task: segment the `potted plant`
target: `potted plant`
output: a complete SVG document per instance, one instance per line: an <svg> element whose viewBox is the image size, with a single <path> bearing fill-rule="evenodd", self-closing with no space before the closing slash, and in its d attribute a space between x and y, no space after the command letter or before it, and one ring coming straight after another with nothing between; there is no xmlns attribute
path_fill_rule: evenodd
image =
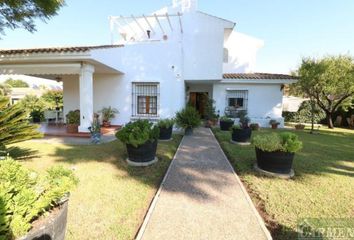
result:
<svg viewBox="0 0 354 240"><path fill-rule="evenodd" d="M251 122L250 127L252 130L253 131L258 131L260 127L258 123L252 123Z"/></svg>
<svg viewBox="0 0 354 240"><path fill-rule="evenodd" d="M159 121L158 121L157 125L159 128L160 133L159 134L159 139L162 140L168 140L172 139L172 133L174 122L175 122L174 119L163 119Z"/></svg>
<svg viewBox="0 0 354 240"><path fill-rule="evenodd" d="M304 117L301 114L297 113L294 118L295 122L297 122L296 126L295 124L295 129L298 130L303 130L305 127L305 125L301 123L305 121Z"/></svg>
<svg viewBox="0 0 354 240"><path fill-rule="evenodd" d="M135 166L147 166L156 162L157 162L156 154L157 146L157 140L159 136L159 128L155 125L147 120L142 120L140 119L134 122L130 122L127 124L120 130L116 133L116 137L121 141L126 144L128 154L128 158L127 160L128 164Z"/></svg>
<svg viewBox="0 0 354 240"><path fill-rule="evenodd" d="M78 133L78 128L80 124L80 110L73 110L75 111L71 111L66 114L66 129L68 133Z"/></svg>
<svg viewBox="0 0 354 240"><path fill-rule="evenodd" d="M205 106L205 116L206 120L205 127L209 127L209 128L216 125L218 120L218 116L217 116L214 104L215 104L215 100L208 98L207 99Z"/></svg>
<svg viewBox="0 0 354 240"><path fill-rule="evenodd" d="M282 132L280 133L272 133L268 134L258 135L253 138L252 142L255 146L256 155L257 163L258 168L269 172L283 174L289 174L292 169L292 165L295 153L302 148L302 142L298 140L298 135L288 132Z"/></svg>
<svg viewBox="0 0 354 240"><path fill-rule="evenodd" d="M200 120L201 122L200 116L196 109L195 108L191 106L188 106L176 113L176 123L177 125L185 130L185 135L192 135L193 133L193 128L194 128L200 125Z"/></svg>
<svg viewBox="0 0 354 240"><path fill-rule="evenodd" d="M44 112L41 110L36 110L38 109L34 110L30 113L30 117L32 118L33 123L40 123L44 118Z"/></svg>
<svg viewBox="0 0 354 240"><path fill-rule="evenodd" d="M273 119L272 118L269 122L270 126L271 124L272 129L277 129L279 124L280 124L277 120Z"/></svg>
<svg viewBox="0 0 354 240"><path fill-rule="evenodd" d="M18 162L10 158L0 161L0 227L0 233L1 239L19 239L23 240L46 239L64 240L66 228L68 207L69 193L77 185L78 180L74 175L72 171L59 166L52 167L45 172L40 174L26 168Z"/></svg>
<svg viewBox="0 0 354 240"><path fill-rule="evenodd" d="M301 123L297 123L295 126L295 129L298 130L304 130L305 126L305 125Z"/></svg>
<svg viewBox="0 0 354 240"><path fill-rule="evenodd" d="M94 119L89 128L88 128L90 132L91 136L91 142L95 144L96 144L100 143L101 139L101 127L99 123L99 115L95 113L94 115Z"/></svg>
<svg viewBox="0 0 354 240"><path fill-rule="evenodd" d="M232 141L236 143L248 143L250 140L252 132L252 130L249 126L248 124L250 120L246 115L247 113L244 111L239 113L239 124L232 126L231 130L232 132Z"/></svg>
<svg viewBox="0 0 354 240"><path fill-rule="evenodd" d="M118 110L109 106L110 107L105 107L100 110L99 112L102 113L102 125L105 127L110 127L111 125L110 121L116 116L114 115L119 113L119 111Z"/></svg>
<svg viewBox="0 0 354 240"><path fill-rule="evenodd" d="M222 116L220 119L220 129L223 131L229 131L232 126L233 126L234 122L234 120L226 116Z"/></svg>

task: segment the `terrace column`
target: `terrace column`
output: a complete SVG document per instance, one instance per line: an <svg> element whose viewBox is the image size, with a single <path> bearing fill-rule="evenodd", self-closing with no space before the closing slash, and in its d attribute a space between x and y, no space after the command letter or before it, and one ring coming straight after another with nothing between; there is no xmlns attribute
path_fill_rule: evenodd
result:
<svg viewBox="0 0 354 240"><path fill-rule="evenodd" d="M79 83L80 106L80 121L79 132L89 132L88 127L90 127L91 123L93 119L93 78L94 68L92 65L86 64L82 64L80 72Z"/></svg>

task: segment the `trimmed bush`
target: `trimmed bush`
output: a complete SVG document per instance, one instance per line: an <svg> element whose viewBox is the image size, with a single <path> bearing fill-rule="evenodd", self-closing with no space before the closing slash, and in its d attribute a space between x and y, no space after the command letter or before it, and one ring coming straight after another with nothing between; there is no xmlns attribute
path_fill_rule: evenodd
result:
<svg viewBox="0 0 354 240"><path fill-rule="evenodd" d="M131 146L137 147L144 144L149 141L153 142L158 139L159 135L159 128L155 125L147 120L142 120L140 119L134 122L130 122L127 124L120 130L116 133L116 137L121 141L126 144L133 145Z"/></svg>
<svg viewBox="0 0 354 240"><path fill-rule="evenodd" d="M78 184L78 179L74 176L73 172L60 166L53 167L47 170L45 174L41 175L24 167L19 163L10 158L0 161L0 236L4 236L6 240L23 236L30 230L32 221L49 210L58 205L58 202L70 192Z"/></svg>
<svg viewBox="0 0 354 240"><path fill-rule="evenodd" d="M162 119L158 121L157 126L160 128L168 128L173 127L173 126L175 122L176 121L172 118L170 119Z"/></svg>
<svg viewBox="0 0 354 240"><path fill-rule="evenodd" d="M302 142L298 140L298 136L295 134L288 132L282 132L280 133L274 133L259 135L255 136L252 140L252 142L255 146L257 148L263 151L268 152L274 152L278 151L295 153L295 152L299 151L302 147Z"/></svg>

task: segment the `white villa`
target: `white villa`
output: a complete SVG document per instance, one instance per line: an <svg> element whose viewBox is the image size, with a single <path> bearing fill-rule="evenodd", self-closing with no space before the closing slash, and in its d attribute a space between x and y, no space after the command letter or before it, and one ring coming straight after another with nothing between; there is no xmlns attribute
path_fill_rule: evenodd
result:
<svg viewBox="0 0 354 240"><path fill-rule="evenodd" d="M21 74L63 81L64 101L64 115L71 110L80 109L81 119L80 132L87 132L94 114L104 107L111 106L118 109L120 113L112 120L112 124L121 125L138 118L145 118L153 120L172 117L190 101L203 116L204 109L203 98L206 94L215 101L216 110L222 115L229 110L246 110L252 122L258 123L264 127L268 127L270 118L278 120L283 127L282 108L283 86L297 81L293 76L277 74L254 73L256 53L263 45L262 41L234 31L236 23L198 11L196 0L189 0L178 1L174 0L172 6L164 8L150 15L111 17L112 45L95 46L0 50L0 74Z"/></svg>

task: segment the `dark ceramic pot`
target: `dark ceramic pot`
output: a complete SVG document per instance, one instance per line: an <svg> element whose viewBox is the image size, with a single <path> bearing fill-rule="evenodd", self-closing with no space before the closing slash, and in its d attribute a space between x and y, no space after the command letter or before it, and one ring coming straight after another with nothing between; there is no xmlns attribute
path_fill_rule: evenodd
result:
<svg viewBox="0 0 354 240"><path fill-rule="evenodd" d="M64 200L58 207L60 212L54 214L50 214L45 220L42 224L42 226L36 228L29 231L27 235L22 237L18 238L18 240L38 240L36 239L45 240L64 240L65 236L67 220L68 204L68 200Z"/></svg>
<svg viewBox="0 0 354 240"><path fill-rule="evenodd" d="M256 152L257 164L260 169L270 172L282 174L288 174L291 172L293 160L295 155L294 153L278 151L274 152L266 152L256 148Z"/></svg>
<svg viewBox="0 0 354 240"><path fill-rule="evenodd" d="M155 159L157 147L157 140L152 141L154 142L149 141L137 147L134 147L134 146L130 144L126 144L127 151L128 153L128 157L130 161L138 163L144 163L152 161Z"/></svg>
<svg viewBox="0 0 354 240"><path fill-rule="evenodd" d="M251 137L252 131L252 129L250 128L244 128L240 129L233 129L232 132L232 140L235 142L240 142L242 143L249 142Z"/></svg>
<svg viewBox="0 0 354 240"><path fill-rule="evenodd" d="M185 130L185 135L188 136L192 135L193 133L193 128L191 127L187 127Z"/></svg>
<svg viewBox="0 0 354 240"><path fill-rule="evenodd" d="M161 140L168 140L172 138L172 126L168 128L158 128L160 129L159 138Z"/></svg>
<svg viewBox="0 0 354 240"><path fill-rule="evenodd" d="M220 120L220 129L223 131L229 131L232 126L233 126L234 122L232 121L226 121Z"/></svg>

